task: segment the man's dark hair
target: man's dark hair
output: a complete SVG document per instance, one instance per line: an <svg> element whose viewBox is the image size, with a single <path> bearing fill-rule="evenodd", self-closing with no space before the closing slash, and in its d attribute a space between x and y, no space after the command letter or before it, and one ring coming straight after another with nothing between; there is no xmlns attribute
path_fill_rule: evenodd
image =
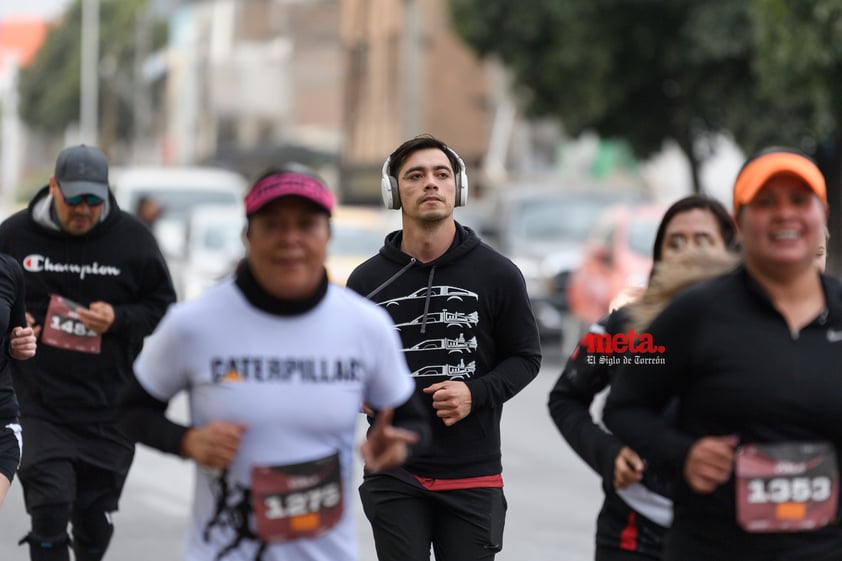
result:
<svg viewBox="0 0 842 561"><path fill-rule="evenodd" d="M406 141L399 146L389 157L389 161L388 172L390 176L396 178L399 171L408 158L414 153L420 150L429 149L437 149L442 151L447 157L450 162L454 176L458 176L461 170L461 166L457 157L452 150L445 143L429 134L423 134Z"/></svg>

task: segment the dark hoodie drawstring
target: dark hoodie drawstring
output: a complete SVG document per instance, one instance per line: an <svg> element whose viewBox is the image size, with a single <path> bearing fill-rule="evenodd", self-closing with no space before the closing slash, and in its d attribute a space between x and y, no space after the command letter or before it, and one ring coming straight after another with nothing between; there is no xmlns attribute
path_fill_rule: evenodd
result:
<svg viewBox="0 0 842 561"><path fill-rule="evenodd" d="M371 299L377 294L393 282L418 261L413 256L408 263L388 279L368 294L366 296L367 299ZM434 265L430 270L425 298L423 319L420 330L422 334L426 332L427 318L431 296L431 291L435 269Z"/></svg>
<svg viewBox="0 0 842 561"><path fill-rule="evenodd" d="M430 272L428 278L428 283L425 298L424 309L422 323L420 331L422 334L426 333L426 329L429 305L431 298L431 290L435 271L436 267L434 266L430 268Z"/></svg>
<svg viewBox="0 0 842 561"><path fill-rule="evenodd" d="M367 299L371 299L382 290L390 284L416 263L416 260L413 256L408 263L388 279L368 294L366 296Z"/></svg>
<svg viewBox="0 0 842 561"><path fill-rule="evenodd" d="M456 223L456 234L450 248L441 256L432 262L444 266L465 255L481 244L480 239L472 230ZM402 229L388 235L384 245L380 251L380 255L391 262L401 262L407 256L401 249ZM371 300L385 288L393 283L410 268L417 263L417 259L411 256L410 261L384 282L367 294L366 298ZM431 265L429 273L424 305L424 313L421 325L421 333L426 333L427 317L431 301L434 276L437 265Z"/></svg>

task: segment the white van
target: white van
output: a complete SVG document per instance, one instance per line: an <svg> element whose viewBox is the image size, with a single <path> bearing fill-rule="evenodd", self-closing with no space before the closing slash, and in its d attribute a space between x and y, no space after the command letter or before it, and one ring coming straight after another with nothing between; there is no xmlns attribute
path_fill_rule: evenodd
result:
<svg viewBox="0 0 842 561"><path fill-rule="evenodd" d="M167 257L183 258L186 250L185 233L187 219L193 208L204 204L241 205L247 186L247 181L240 174L220 168L188 166L134 166L130 167L111 167L109 180L117 202L121 209L134 214L142 197L150 197L161 207L163 212L153 228L162 250Z"/></svg>
<svg viewBox="0 0 842 561"><path fill-rule="evenodd" d="M174 277L178 277L176 289L182 299L187 300L194 298L224 277L234 272L237 264L245 255L244 233L246 226L245 208L241 205L201 205L192 210L188 218L186 237L186 256L179 271L171 271Z"/></svg>
<svg viewBox="0 0 842 561"><path fill-rule="evenodd" d="M187 166L133 166L129 167L112 167L109 172L109 181L116 200L121 209L133 214L137 213L138 204L143 197L151 198L163 210L152 226L152 230L167 261L179 299L185 299L185 281L190 278L190 261L187 230L190 217L194 210L205 205L229 206L242 216L243 198L248 186L247 180L239 174L222 168Z"/></svg>

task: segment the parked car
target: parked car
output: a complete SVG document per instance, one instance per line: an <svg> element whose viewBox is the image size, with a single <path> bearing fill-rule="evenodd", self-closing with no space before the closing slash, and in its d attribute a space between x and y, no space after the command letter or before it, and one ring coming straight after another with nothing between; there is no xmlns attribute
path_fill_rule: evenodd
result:
<svg viewBox="0 0 842 561"><path fill-rule="evenodd" d="M204 267L214 267L204 255L190 256L201 233L189 240L188 230L196 231L199 227L198 222L190 226L191 220L209 220L198 215L192 218L194 210L206 205L226 205L232 215L243 215L243 196L248 185L246 179L237 173L222 168L194 166L138 166L122 167L116 166L109 171L109 178L114 195L121 209L137 214L142 200L152 200L161 211L150 226L167 261L179 300L194 296L208 286L211 272L203 271ZM191 259L199 259L203 264L199 265ZM218 227L210 224L211 229Z"/></svg>
<svg viewBox="0 0 842 561"><path fill-rule="evenodd" d="M129 167L113 167L110 172L110 182L119 207L129 212L136 212L140 201L145 198L152 198L161 208L161 214L152 227L161 248L166 257L185 258L186 224L191 210L199 205L216 204L241 205L247 185L245 178L234 172L220 168L187 166L133 166Z"/></svg>
<svg viewBox="0 0 842 561"><path fill-rule="evenodd" d="M199 294L221 278L233 271L236 264L244 255L245 245L243 236L246 224L242 205L199 205L188 214L185 250L182 257L170 258L170 266L178 292L182 298L189 299ZM332 236L328 246L326 265L330 280L344 286L348 276L358 264L374 255L383 244L386 235L394 224L386 210L373 207L338 206L334 208L332 220Z"/></svg>
<svg viewBox="0 0 842 561"><path fill-rule="evenodd" d="M599 217L589 235L580 265L571 275L566 289L571 311L580 322L587 325L599 319L612 308L612 301L618 307L644 289L647 284L652 264L652 248L658 225L666 209L663 205L618 205L605 210Z"/></svg>
<svg viewBox="0 0 842 561"><path fill-rule="evenodd" d="M489 205L487 201L474 198L470 200L467 206L457 207L454 210L454 219L462 225L474 230L475 233L482 235L482 233L488 229L489 215L490 214Z"/></svg>
<svg viewBox="0 0 842 561"><path fill-rule="evenodd" d="M334 209L332 217L332 236L328 246L326 264L329 276L332 281L344 286L350 273L361 263L378 252L389 232L400 228L400 214L378 207L338 205Z"/></svg>
<svg viewBox="0 0 842 561"><path fill-rule="evenodd" d="M186 231L186 250L181 260L173 260L170 266L177 292L182 299L192 299L226 276L234 272L237 264L245 255L244 235L246 222L242 205L198 205L188 215Z"/></svg>
<svg viewBox="0 0 842 561"><path fill-rule="evenodd" d="M644 198L641 193L600 189L584 190L508 186L498 191L483 231L483 237L516 264L523 273L542 339L561 339L568 305L565 291L554 288L553 283L563 276L565 278L579 266L588 233L602 210L620 200L640 200Z"/></svg>

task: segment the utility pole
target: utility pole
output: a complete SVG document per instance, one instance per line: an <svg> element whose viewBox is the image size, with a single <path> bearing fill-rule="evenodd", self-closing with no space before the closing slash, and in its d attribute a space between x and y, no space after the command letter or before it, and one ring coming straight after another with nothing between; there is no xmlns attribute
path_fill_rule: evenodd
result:
<svg viewBox="0 0 842 561"><path fill-rule="evenodd" d="M416 0L404 0L404 13L403 24L406 31L404 39L404 70L405 74L404 85L405 89L404 96L405 103L404 110L404 138L410 138L422 133L423 97L423 67L421 58L422 42L422 25L420 19L420 11Z"/></svg>
<svg viewBox="0 0 842 561"><path fill-rule="evenodd" d="M132 100L134 128L132 152L135 161L139 161L147 154L145 149L149 144L152 129L151 122L152 112L150 98L151 92L144 74L143 69L146 59L150 55L152 40L151 36L153 24L149 5L138 13L134 28L135 42Z"/></svg>
<svg viewBox="0 0 842 561"><path fill-rule="evenodd" d="M13 207L17 187L20 177L20 122L18 114L18 108L19 66L17 53L9 51L5 53L9 67L8 79L4 84L0 84L0 91L2 91L2 122L0 148L0 209L5 213L10 212Z"/></svg>
<svg viewBox="0 0 842 561"><path fill-rule="evenodd" d="M82 11L82 52L80 86L80 130L81 142L97 146L98 136L99 52L99 17L100 0L83 0Z"/></svg>

